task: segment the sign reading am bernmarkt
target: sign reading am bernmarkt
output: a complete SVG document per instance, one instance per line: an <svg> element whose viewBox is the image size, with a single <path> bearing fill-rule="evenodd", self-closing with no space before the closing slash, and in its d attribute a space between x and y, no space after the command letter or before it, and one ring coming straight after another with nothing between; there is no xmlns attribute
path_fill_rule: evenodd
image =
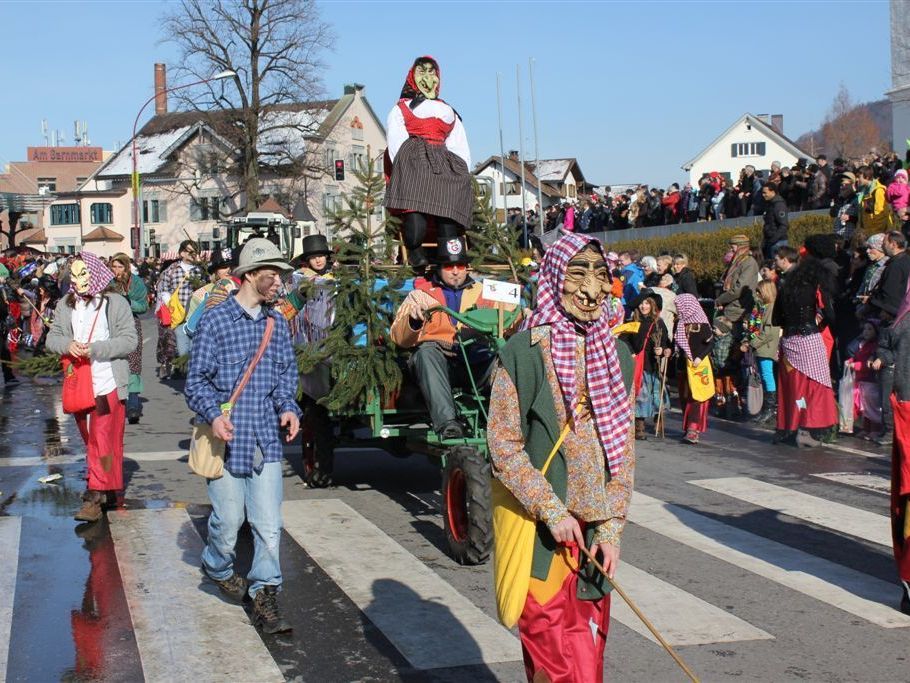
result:
<svg viewBox="0 0 910 683"><path fill-rule="evenodd" d="M101 162L103 152L101 147L27 147L28 161L37 162Z"/></svg>

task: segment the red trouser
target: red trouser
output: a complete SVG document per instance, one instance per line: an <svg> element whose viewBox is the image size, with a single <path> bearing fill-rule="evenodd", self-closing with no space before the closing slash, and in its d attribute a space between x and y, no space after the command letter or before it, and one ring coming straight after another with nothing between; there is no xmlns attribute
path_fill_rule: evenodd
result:
<svg viewBox="0 0 910 683"><path fill-rule="evenodd" d="M87 448L86 463L88 490L101 491L118 491L123 489L123 450L125 423L125 408L116 391L103 396L96 397L96 409L87 413L75 414L77 425Z"/></svg>
<svg viewBox="0 0 910 683"><path fill-rule="evenodd" d="M580 600L577 596L578 574L571 570L556 593L542 606L529 591L518 625L527 677L530 682L536 673L545 672L552 683L590 683L603 681L603 664L610 610L610 596L594 601ZM574 547L572 554L577 567L578 550ZM559 570L554 565L550 573Z"/></svg>
<svg viewBox="0 0 910 683"><path fill-rule="evenodd" d="M910 500L910 402L897 400L894 394L890 397L894 418L894 440L892 450L891 511L893 549L900 578L905 581L910 581L910 540L907 527L908 507Z"/></svg>

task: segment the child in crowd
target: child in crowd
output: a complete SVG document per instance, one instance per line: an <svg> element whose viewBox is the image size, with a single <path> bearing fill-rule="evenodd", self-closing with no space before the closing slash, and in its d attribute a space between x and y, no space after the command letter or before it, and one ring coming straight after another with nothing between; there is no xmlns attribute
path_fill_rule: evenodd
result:
<svg viewBox="0 0 910 683"><path fill-rule="evenodd" d="M873 321L867 321L863 326L861 334L847 347L851 356L846 362L852 364L855 374L853 398L854 424L862 420L862 428L854 431L854 436L870 440L878 438L882 431L881 391L878 374L871 365L878 351L878 327Z"/></svg>
<svg viewBox="0 0 910 683"><path fill-rule="evenodd" d="M762 263L759 271L760 281L767 281L777 285L779 281L779 275L776 269L773 259L758 262Z"/></svg>
<svg viewBox="0 0 910 683"><path fill-rule="evenodd" d="M763 386L764 396L762 410L753 420L760 424L769 423L777 417L777 391L775 374L781 328L771 324L774 304L777 294L777 287L772 281L764 280L757 287L755 295L755 303L747 323L747 341L743 343L741 349L744 353L751 350L756 359Z"/></svg>

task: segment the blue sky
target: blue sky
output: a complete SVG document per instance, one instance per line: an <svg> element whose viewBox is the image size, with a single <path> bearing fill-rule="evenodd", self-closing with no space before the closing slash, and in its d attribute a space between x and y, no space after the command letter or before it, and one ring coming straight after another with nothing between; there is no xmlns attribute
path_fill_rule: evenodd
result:
<svg viewBox="0 0 910 683"><path fill-rule="evenodd" d="M680 167L743 113L783 113L785 133L794 138L819 124L842 81L857 102L879 99L890 85L889 14L887 1L836 2L642 2L355 2L338 0L321 4L322 16L336 27L335 50L326 54L326 96L339 97L345 82L365 83L367 96L382 120L394 103L412 59L428 53L440 60L443 96L462 114L475 161L499 152L495 75L501 73L505 148L519 147L515 65L521 66L526 156L534 156L527 60L534 57L540 157L577 157L587 180L597 183L647 182L661 186L684 178ZM153 62L172 60L175 48L159 40L158 19L168 3L158 1L58 2L0 0L0 58L4 103L0 117L0 165L24 158L27 145L43 145L40 124L43 118L72 140L74 119L87 120L92 143L110 149L127 141L137 109L152 92Z"/></svg>

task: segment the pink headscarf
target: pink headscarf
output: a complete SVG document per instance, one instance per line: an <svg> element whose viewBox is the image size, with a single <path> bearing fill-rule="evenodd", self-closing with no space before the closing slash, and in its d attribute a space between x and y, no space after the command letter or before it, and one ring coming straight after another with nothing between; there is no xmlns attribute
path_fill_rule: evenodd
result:
<svg viewBox="0 0 910 683"><path fill-rule="evenodd" d="M84 296L93 297L102 292L110 283L115 278L114 274L100 258L93 253L83 251L75 258L84 261L89 272L89 281L88 290Z"/></svg>
<svg viewBox="0 0 910 683"><path fill-rule="evenodd" d="M685 331L685 324L710 324L704 311L696 298L690 294L681 294L676 297L675 302L678 316L678 320L674 336L678 346L682 349L686 356L690 360L694 360Z"/></svg>
<svg viewBox="0 0 910 683"><path fill-rule="evenodd" d="M575 374L577 329L583 330L585 341L585 365L589 396L597 428L611 475L615 477L621 465L631 418L631 411L613 336L610 332L610 312L605 305L600 317L596 321L585 323L578 322L563 309L561 300L566 270L570 259L591 244L603 256L603 248L598 240L576 232L562 235L546 252L540 272L536 308L526 323L527 328L549 324L552 359L565 403L567 414L573 414L579 400Z"/></svg>

